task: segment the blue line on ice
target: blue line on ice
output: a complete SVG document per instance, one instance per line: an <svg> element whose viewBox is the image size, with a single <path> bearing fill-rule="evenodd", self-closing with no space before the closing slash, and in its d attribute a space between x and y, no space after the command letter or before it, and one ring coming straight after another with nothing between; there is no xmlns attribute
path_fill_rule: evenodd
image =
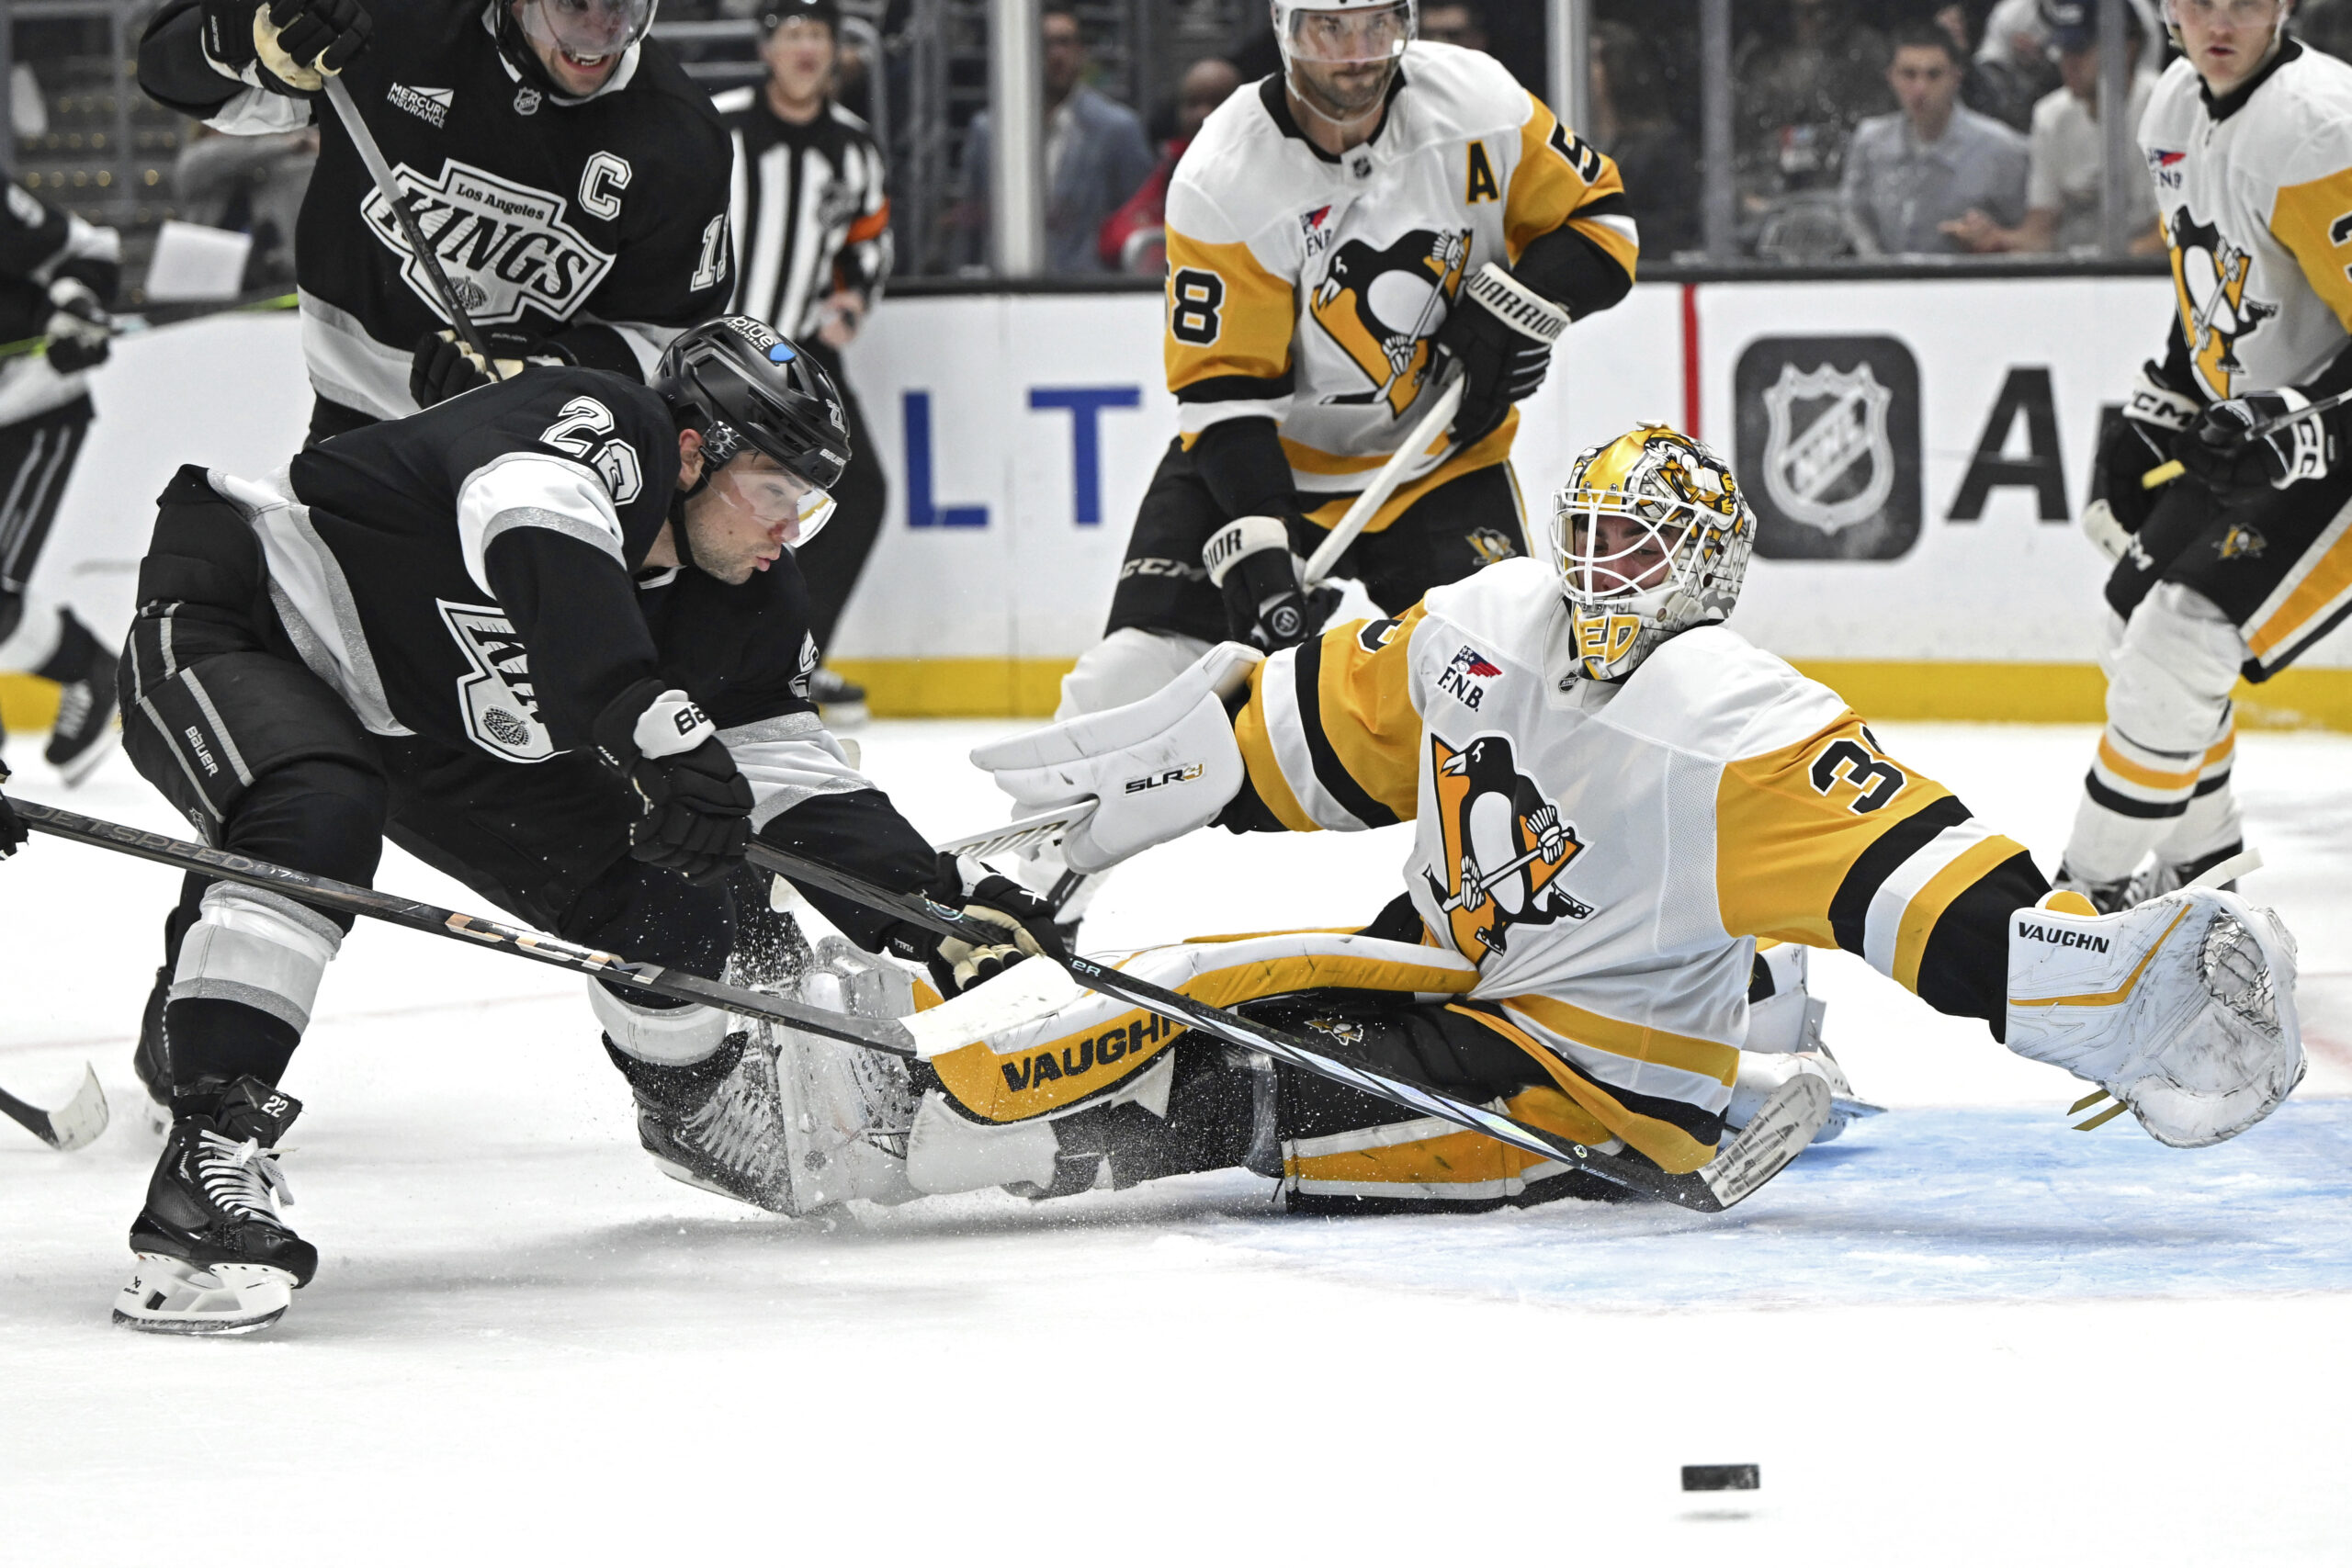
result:
<svg viewBox="0 0 2352 1568"><path fill-rule="evenodd" d="M2290 1102L2262 1125L2216 1149L2173 1151L2152 1141L2127 1117L2086 1135L2071 1133L2059 1111L1951 1110L1895 1111L1859 1125L1839 1141L1810 1151L1758 1195L1724 1216L1708 1217L1657 1207L1567 1202L1474 1217L1212 1222L1206 1233L1220 1244L1351 1278L1590 1307L1661 1311L1685 1305L1747 1306L2066 1300L2352 1289L2352 1099Z"/></svg>

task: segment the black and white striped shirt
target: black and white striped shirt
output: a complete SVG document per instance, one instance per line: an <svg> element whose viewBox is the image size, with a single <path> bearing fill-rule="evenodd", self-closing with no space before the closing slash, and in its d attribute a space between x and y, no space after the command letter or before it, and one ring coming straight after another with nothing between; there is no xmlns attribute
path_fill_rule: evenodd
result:
<svg viewBox="0 0 2352 1568"><path fill-rule="evenodd" d="M732 138L734 156L730 207L737 282L732 310L767 321L790 336L811 335L821 322L820 304L839 288L863 290L870 305L878 297L893 260L884 159L862 119L835 104L806 126L792 124L773 114L757 85L718 93L714 100Z"/></svg>

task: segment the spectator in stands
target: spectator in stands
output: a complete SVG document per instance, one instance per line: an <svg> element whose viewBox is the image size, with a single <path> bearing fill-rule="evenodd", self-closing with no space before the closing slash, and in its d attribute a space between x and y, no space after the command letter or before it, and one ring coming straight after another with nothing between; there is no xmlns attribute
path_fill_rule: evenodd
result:
<svg viewBox="0 0 2352 1568"><path fill-rule="evenodd" d="M1893 106L1885 73L1890 54L1884 34L1858 21L1852 0L1787 0L1764 11L1764 24L1742 39L1734 60L1736 174L1745 223L1759 226L1758 253L1789 257L1843 249L1846 242L1837 195L1846 144L1860 119ZM1805 230L1815 237L1784 245L1774 236L1790 227Z"/></svg>
<svg viewBox="0 0 2352 1568"><path fill-rule="evenodd" d="M1450 44L1484 52L1489 50L1489 39L1483 10L1470 0L1430 0L1420 7L1419 36L1421 39Z"/></svg>
<svg viewBox="0 0 2352 1568"><path fill-rule="evenodd" d="M1137 114L1082 82L1091 61L1070 0L1047 0L1043 16L1043 94L1046 120L1045 154L1046 271L1057 275L1100 273L1106 270L1096 246L1102 221L1145 183L1155 163ZM968 258L975 260L986 252L991 148L990 118L985 110L971 120L963 162L964 199L958 210Z"/></svg>
<svg viewBox="0 0 2352 1568"><path fill-rule="evenodd" d="M1177 164L1211 113L1240 86L1240 74L1232 62L1214 56L1195 62L1181 78L1173 133L1163 146L1159 162L1136 193L1105 220L1098 237L1098 253L1107 269L1136 276L1166 276L1165 209L1168 187Z"/></svg>
<svg viewBox="0 0 2352 1568"><path fill-rule="evenodd" d="M2035 106L2025 217L2016 227L2004 227L1982 210L1973 209L1947 229L1964 247L1981 253L2095 252L2103 241L2104 138L2098 118L2099 62L2096 0L2041 0L2064 84ZM2135 159L2130 177L2128 220L2132 254L2155 254L2165 249L2152 186ZM2155 75L2142 69L2146 47L2143 28L2136 12L2127 6L2124 15L2132 85L2125 122L2136 128L2154 89Z"/></svg>
<svg viewBox="0 0 2352 1568"><path fill-rule="evenodd" d="M1864 120L1855 132L1845 164L1842 189L1847 225L1858 255L1952 254L1965 249L1950 229L1973 208L2007 226L2023 220L2029 159L2026 141L2010 128L1958 103L1962 61L1949 34L1930 23L1899 29L1886 79L1902 106L1898 112Z"/></svg>
<svg viewBox="0 0 2352 1568"><path fill-rule="evenodd" d="M1623 23L1604 21L1594 26L1589 55L1590 124L1582 128L1599 149L1615 161L1623 179L1628 209L1638 224L1644 252L1662 258L1698 246L1699 170L1689 137L1668 113L1668 96L1657 53L1638 32Z"/></svg>
<svg viewBox="0 0 2352 1568"><path fill-rule="evenodd" d="M2057 72L2048 56L2048 33L2040 15L2040 0L1997 0L1990 13L1962 85L1962 104L2022 131L2030 126L2033 106L2058 85ZM1937 13L1937 20L1951 28L1946 14L1962 9L1949 5ZM1968 47L1964 28L1953 34L1964 51Z"/></svg>
<svg viewBox="0 0 2352 1568"><path fill-rule="evenodd" d="M182 147L172 169L174 191L188 221L251 234L254 243L241 284L245 288L294 282L296 222L319 152L319 134L315 128L274 134L242 136L221 134L198 124Z"/></svg>

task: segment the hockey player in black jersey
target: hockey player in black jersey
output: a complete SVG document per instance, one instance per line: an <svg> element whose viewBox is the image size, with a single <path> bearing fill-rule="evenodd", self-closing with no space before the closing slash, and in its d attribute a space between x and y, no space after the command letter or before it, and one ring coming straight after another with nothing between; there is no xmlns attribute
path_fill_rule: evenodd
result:
<svg viewBox="0 0 2352 1568"><path fill-rule="evenodd" d="M409 412L488 378L481 363L452 340L451 324L336 116L315 109L324 73L341 73L468 312L511 363L578 364L643 379L672 336L726 306L729 144L707 97L660 44L645 37L654 0L374 0L373 15L356 0L165 0L140 45L139 81L155 100L230 133L258 134L318 123L322 148L297 227L297 261L307 361L316 394L311 439Z"/></svg>
<svg viewBox="0 0 2352 1568"><path fill-rule="evenodd" d="M848 450L838 399L822 371L758 321L729 316L682 335L662 358L654 388L577 367L535 367L422 412L324 442L266 483L184 467L163 497L123 676L131 759L212 843L265 860L367 885L386 836L523 919L597 948L716 977L734 939L726 884L752 835L977 913L1006 929L1002 945L978 950L888 921L814 889L808 898L857 943L926 961L949 992L1038 949L1044 910L999 877L967 887L823 732L805 687L818 657L791 549L822 524ZM141 1262L117 1317L144 1329L229 1333L270 1321L315 1269L316 1252L277 1218L275 1145L300 1105L277 1087L308 1022L318 984L351 923L266 891L196 882L172 920L175 953L158 1009L174 1128L130 1239ZM796 1207L780 1161L775 1067L710 1007L650 1004L591 984L589 998L638 1102L642 1140L671 1174L774 1209Z"/></svg>

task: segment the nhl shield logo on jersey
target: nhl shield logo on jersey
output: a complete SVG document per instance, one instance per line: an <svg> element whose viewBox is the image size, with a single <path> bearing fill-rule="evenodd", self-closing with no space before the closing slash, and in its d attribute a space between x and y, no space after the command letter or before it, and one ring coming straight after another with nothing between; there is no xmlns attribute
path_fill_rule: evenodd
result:
<svg viewBox="0 0 2352 1568"><path fill-rule="evenodd" d="M1329 339L1346 353L1372 384L1365 391L1334 395L1326 400L1338 406L1386 400L1394 416L1400 417L1420 394L1429 371L1430 335L1442 325L1461 286L1472 242L1469 229L1440 231L1412 230L1383 250L1353 238L1338 244L1310 300L1310 312Z"/></svg>
<svg viewBox="0 0 2352 1568"><path fill-rule="evenodd" d="M464 605L435 600L443 620L474 671L457 682L459 705L470 739L499 758L524 762L537 762L556 753L551 738L539 719L526 648L504 612L496 606Z"/></svg>
<svg viewBox="0 0 2352 1568"><path fill-rule="evenodd" d="M560 320L568 319L610 271L616 257L593 246L566 220L567 199L491 174L457 160L447 160L437 180L401 164L395 175L411 199L416 222L468 313L483 324L514 323L532 308ZM370 187L362 205L363 219L383 244L404 258L401 277L437 316L437 298L381 193Z"/></svg>
<svg viewBox="0 0 2352 1568"><path fill-rule="evenodd" d="M2245 371L2235 351L2239 340L2257 331L2264 322L2278 314L2278 307L2245 296L2253 257L2245 251L2228 244L2215 225L2194 220L2185 206L2173 210L2166 235L2180 320L2186 324L2194 371L2214 399L2232 398L2233 379Z"/></svg>
<svg viewBox="0 0 2352 1568"><path fill-rule="evenodd" d="M1432 732L1431 761L1445 865L1421 871L1429 892L1446 923L1446 935L1459 953L1475 963L1505 952L1510 927L1588 919L1595 910L1568 895L1556 880L1587 847L1532 780L1518 771L1510 739L1501 734L1478 734L1459 750Z"/></svg>

